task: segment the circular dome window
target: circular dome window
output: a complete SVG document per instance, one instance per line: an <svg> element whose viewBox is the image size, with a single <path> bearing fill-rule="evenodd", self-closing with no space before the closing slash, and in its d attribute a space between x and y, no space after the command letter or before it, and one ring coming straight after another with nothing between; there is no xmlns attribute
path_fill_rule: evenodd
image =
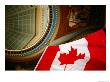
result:
<svg viewBox="0 0 110 82"><path fill-rule="evenodd" d="M47 45L50 40L50 39L54 38L53 36L55 32L56 28L57 20L57 10L58 10L56 6L45 6L47 5L42 6L24 5L7 5L5 9L6 12L5 21L6 19L5 23L6 27L5 28L5 46L6 55L15 56L24 56L32 54L34 52L36 52L43 48L43 47Z"/></svg>

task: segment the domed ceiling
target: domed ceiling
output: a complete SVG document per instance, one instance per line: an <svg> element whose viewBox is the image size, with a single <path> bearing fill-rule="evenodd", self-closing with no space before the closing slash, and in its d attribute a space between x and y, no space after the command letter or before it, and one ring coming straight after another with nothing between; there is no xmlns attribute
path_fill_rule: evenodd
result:
<svg viewBox="0 0 110 82"><path fill-rule="evenodd" d="M20 5L7 5L6 8L6 41L5 45L6 51L6 55L13 56L23 56L30 55L41 50L48 44L51 42L55 35L57 31L57 23L59 19L58 16L58 7L54 6L40 6L24 5L26 6Z"/></svg>

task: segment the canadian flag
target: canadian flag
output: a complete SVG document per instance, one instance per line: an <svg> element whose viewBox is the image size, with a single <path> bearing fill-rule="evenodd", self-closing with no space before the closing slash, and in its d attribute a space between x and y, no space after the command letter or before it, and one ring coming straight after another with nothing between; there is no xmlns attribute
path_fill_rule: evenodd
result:
<svg viewBox="0 0 110 82"><path fill-rule="evenodd" d="M98 31L88 35L85 37L81 39L74 41L64 44L62 44L58 46L48 46L45 50L43 54L35 68L35 70L56 70L60 71L59 70L63 71L76 70L106 70L106 39L104 31L102 29Z"/></svg>

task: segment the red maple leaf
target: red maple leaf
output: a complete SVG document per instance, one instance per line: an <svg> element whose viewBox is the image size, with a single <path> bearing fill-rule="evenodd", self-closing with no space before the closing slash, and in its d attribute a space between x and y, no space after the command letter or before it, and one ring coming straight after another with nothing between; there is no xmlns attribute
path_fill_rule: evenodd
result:
<svg viewBox="0 0 110 82"><path fill-rule="evenodd" d="M59 55L61 56L57 59L62 63L59 65L68 64L74 64L75 61L79 59L84 59L85 55L85 53L83 54L79 53L81 54L77 55L77 49L75 49L71 47L71 51L69 51L69 54L64 53ZM65 67L66 69L66 66ZM64 70L65 70L65 69L64 68Z"/></svg>

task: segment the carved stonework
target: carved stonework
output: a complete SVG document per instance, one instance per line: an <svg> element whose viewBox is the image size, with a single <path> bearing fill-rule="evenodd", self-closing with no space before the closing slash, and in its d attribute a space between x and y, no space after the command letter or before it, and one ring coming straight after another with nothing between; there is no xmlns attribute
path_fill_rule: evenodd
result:
<svg viewBox="0 0 110 82"><path fill-rule="evenodd" d="M69 22L68 25L69 27L73 27L76 28L80 26L83 27L87 25L89 18L90 11L90 7L88 6L69 6L69 12L67 18Z"/></svg>

